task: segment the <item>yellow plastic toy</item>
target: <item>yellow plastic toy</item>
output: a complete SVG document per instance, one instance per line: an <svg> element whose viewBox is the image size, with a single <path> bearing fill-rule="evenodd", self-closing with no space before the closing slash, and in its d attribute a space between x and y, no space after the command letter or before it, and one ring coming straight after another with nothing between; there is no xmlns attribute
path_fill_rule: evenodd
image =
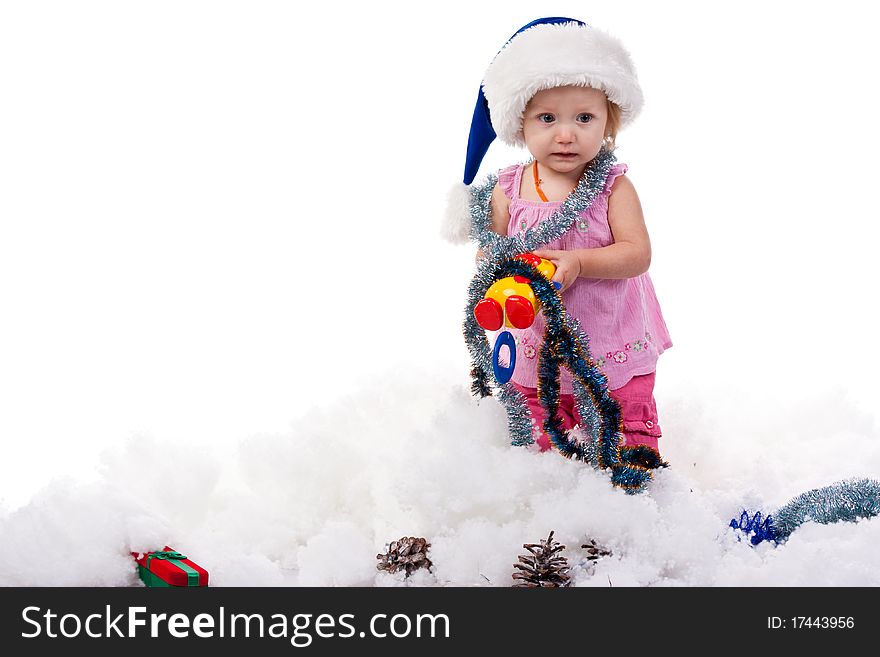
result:
<svg viewBox="0 0 880 657"><path fill-rule="evenodd" d="M539 309L539 304L527 278L519 276L502 278L491 285L481 301L475 305L474 314L477 322L483 329L493 331L499 330L502 326L521 329L531 326ZM516 256L516 258L535 266L542 275L551 280L556 270L555 265L550 261L528 253Z"/></svg>

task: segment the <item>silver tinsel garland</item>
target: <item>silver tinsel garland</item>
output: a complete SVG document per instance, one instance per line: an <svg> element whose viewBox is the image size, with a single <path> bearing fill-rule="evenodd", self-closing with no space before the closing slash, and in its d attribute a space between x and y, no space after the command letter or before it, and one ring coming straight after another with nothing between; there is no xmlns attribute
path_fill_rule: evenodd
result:
<svg viewBox="0 0 880 657"><path fill-rule="evenodd" d="M470 209L472 222L471 236L483 250L489 263L531 251L563 236L572 226L579 214L589 209L596 197L604 190L609 172L616 161L613 152L602 149L586 169L576 188L567 198L558 211L536 226L527 230L523 233L512 237L500 235L491 230L490 201L492 192L497 182L497 175L490 175L483 184L472 189Z"/></svg>
<svg viewBox="0 0 880 657"><path fill-rule="evenodd" d="M814 489L798 495L777 511L774 516L777 536L780 540L784 540L799 526L809 520L823 524L827 524L840 521L854 521L860 518L868 518L880 514L880 482L868 479L859 479L839 482L822 488Z"/></svg>

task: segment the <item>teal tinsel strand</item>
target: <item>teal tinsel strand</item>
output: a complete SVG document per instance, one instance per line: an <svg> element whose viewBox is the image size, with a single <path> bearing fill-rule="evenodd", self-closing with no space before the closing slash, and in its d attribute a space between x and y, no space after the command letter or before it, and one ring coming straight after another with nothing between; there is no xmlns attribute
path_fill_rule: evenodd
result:
<svg viewBox="0 0 880 657"><path fill-rule="evenodd" d="M532 421L523 395L509 382L500 386L498 395L499 399L506 408L508 415L509 429L511 436L511 445L518 446L531 444L535 441L532 435Z"/></svg>
<svg viewBox="0 0 880 657"><path fill-rule="evenodd" d="M529 266L530 271L518 274L530 278L530 284L542 306L546 324L538 370L539 382L539 397L547 413L544 428L559 451L565 456L588 462L596 461L599 466L612 468L612 482L632 493L639 492L651 477L649 468L621 463L619 447L622 428L621 409L608 390L606 378L593 363L589 353L588 341L577 323L567 318L564 306L554 287ZM588 390L590 399L598 400L599 441L597 449L585 442L576 443L566 435L556 414L559 402L559 369L562 364L566 365L583 390Z"/></svg>
<svg viewBox="0 0 880 657"><path fill-rule="evenodd" d="M477 272L472 280L468 290L468 299L476 299L466 310L463 326L463 331L472 359L472 375L473 379L472 390L483 396L489 395L489 381L493 380L491 349L484 331L477 323L473 313L473 308L484 295L494 281L508 275L499 261L484 260L477 266ZM498 387L498 396L507 413L512 445L525 445L533 443L531 418L524 399L510 382Z"/></svg>
<svg viewBox="0 0 880 657"><path fill-rule="evenodd" d="M651 478L651 473L648 469L637 466L629 465L620 465L612 468L612 483L617 486L624 488L627 493L636 493L641 491L643 487Z"/></svg>
<svg viewBox="0 0 880 657"><path fill-rule="evenodd" d="M482 369L474 367L471 372L472 378L471 393L478 398L484 398L492 395L492 393L488 377Z"/></svg>
<svg viewBox="0 0 880 657"><path fill-rule="evenodd" d="M589 459L598 466L599 460L598 450L601 443L602 427L602 415L598 406L597 398L593 391L596 385L587 383L590 377L584 377L584 383L581 382L581 377L573 377L573 385L578 412L584 423L583 429L589 433L589 443L586 447L589 451ZM578 354L574 364L574 371L583 372L585 368L589 368L589 374L596 373L597 384L601 386L607 386L607 381L594 365L585 361L583 354ZM582 330L579 323L575 318L569 317L567 321L570 333L580 344L584 345L584 352L589 353L589 338Z"/></svg>
<svg viewBox="0 0 880 657"><path fill-rule="evenodd" d="M619 406L607 390L607 380L590 361L588 347L583 335L579 334L579 327L570 325L562 337L561 349L564 353L570 354L569 369L584 385L589 391L591 397L596 400L599 411L600 423L599 427L600 437L597 456L602 467L615 467L620 464L619 451L619 442L622 425Z"/></svg>
<svg viewBox="0 0 880 657"><path fill-rule="evenodd" d="M595 401L586 386L576 378L572 380L577 410L583 422L581 429L585 434L584 456L586 460L598 467L597 447L600 441L600 435L601 421Z"/></svg>
<svg viewBox="0 0 880 657"><path fill-rule="evenodd" d="M531 265L514 259L504 261L496 273L496 277L515 276L526 277L542 307L546 322L538 365L538 397L545 411L544 430L561 455L612 469L612 482L632 493L640 491L652 475L648 468L621 462L620 454L620 439L622 424L619 406L607 390L607 380L595 366L590 356L586 338L576 322L569 322L561 299L554 286ZM576 390L588 392L587 399L580 404L595 404L598 429L589 429L598 433L598 448L593 441L575 441L564 429L558 414L560 399L560 369L563 364L568 368L579 385Z"/></svg>
<svg viewBox="0 0 880 657"><path fill-rule="evenodd" d="M574 447L569 441L558 414L560 399L560 387L559 382L560 364L549 341L545 339L540 351L538 367L538 396L545 413L543 428L558 451L564 456L570 458L577 455Z"/></svg>

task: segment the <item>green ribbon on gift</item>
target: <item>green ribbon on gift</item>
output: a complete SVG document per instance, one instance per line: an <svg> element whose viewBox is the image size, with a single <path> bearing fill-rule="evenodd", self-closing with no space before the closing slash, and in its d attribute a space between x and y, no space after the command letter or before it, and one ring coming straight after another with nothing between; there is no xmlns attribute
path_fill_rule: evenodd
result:
<svg viewBox="0 0 880 657"><path fill-rule="evenodd" d="M199 584L199 573L190 566L181 561L188 557L181 553L174 551L159 551L148 554L146 560L146 569L151 572L150 564L153 559L165 560L169 561L186 573L187 577L187 587L193 586L198 588Z"/></svg>

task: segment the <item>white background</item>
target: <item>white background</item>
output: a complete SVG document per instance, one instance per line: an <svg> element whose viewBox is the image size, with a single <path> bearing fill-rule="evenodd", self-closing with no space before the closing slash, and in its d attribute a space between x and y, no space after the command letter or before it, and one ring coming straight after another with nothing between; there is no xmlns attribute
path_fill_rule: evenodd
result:
<svg viewBox="0 0 880 657"><path fill-rule="evenodd" d="M652 275L675 345L661 360L656 396L665 398L731 399L753 386L782 409L834 389L876 418L878 348L876 307L878 102L874 77L880 49L865 3L535 2L506 1L473 3L30 2L0 4L0 505L15 509L58 474L88 479L102 450L135 435L218 449L262 433L284 431L307 411L406 370L459 367L465 384L468 366L459 328L473 249L446 245L436 237L448 187L461 176L471 112L483 70L511 33L539 15L570 15L618 35L632 52L647 99L642 117L618 138L619 151L641 196L654 249ZM527 156L497 144L484 163L483 174Z"/></svg>

